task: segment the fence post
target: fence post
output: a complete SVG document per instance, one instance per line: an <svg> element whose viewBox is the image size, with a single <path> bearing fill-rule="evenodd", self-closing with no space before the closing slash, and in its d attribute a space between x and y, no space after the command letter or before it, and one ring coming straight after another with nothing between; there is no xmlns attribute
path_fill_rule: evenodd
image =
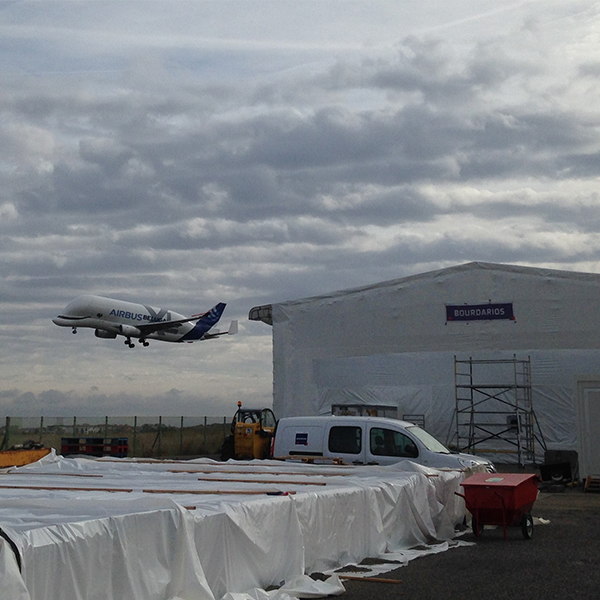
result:
<svg viewBox="0 0 600 600"><path fill-rule="evenodd" d="M108 438L108 416L105 416L105 420L104 435L105 438Z"/></svg>
<svg viewBox="0 0 600 600"><path fill-rule="evenodd" d="M41 443L42 443L43 426L44 418L42 415L40 418L39 437L38 442Z"/></svg>
<svg viewBox="0 0 600 600"><path fill-rule="evenodd" d="M133 438L133 456L136 457L137 455L137 416L134 416Z"/></svg>
<svg viewBox="0 0 600 600"><path fill-rule="evenodd" d="M183 434L184 418L185 417L181 416L180 423L180 450L179 455L183 457Z"/></svg>
<svg viewBox="0 0 600 600"><path fill-rule="evenodd" d="M72 437L76 437L76 427L77 419L75 415L73 418L72 433Z"/></svg>
<svg viewBox="0 0 600 600"><path fill-rule="evenodd" d="M0 450L3 450L7 448L9 443L10 431L10 425L11 417L7 416L6 418L5 425L5 431L3 439L1 443L0 444Z"/></svg>
<svg viewBox="0 0 600 600"><path fill-rule="evenodd" d="M161 445L162 439L162 416L159 416L158 433L158 457L162 456L162 443Z"/></svg>

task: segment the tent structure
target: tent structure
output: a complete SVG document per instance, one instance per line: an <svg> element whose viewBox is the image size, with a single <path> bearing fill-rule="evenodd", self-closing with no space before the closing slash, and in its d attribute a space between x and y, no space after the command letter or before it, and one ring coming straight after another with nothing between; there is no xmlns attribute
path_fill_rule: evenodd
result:
<svg viewBox="0 0 600 600"><path fill-rule="evenodd" d="M220 600L237 600L313 598L343 593L344 587L333 571L371 557L389 570L420 556L462 545L455 537L455 526L464 520L465 502L455 494L471 471L437 471L411 464L383 467L320 465L275 461L162 461L97 458L65 458L53 452L34 464L0 470L0 597L4 600ZM316 572L332 574L324 583L307 576Z"/></svg>
<svg viewBox="0 0 600 600"><path fill-rule="evenodd" d="M421 421L432 434L449 444L483 454L494 453L496 462L520 462L542 457L545 450L577 451L585 438L598 433L582 413L594 413L600 387L600 275L479 262L474 262L360 288L253 308L248 317L273 325L274 407L277 416L325 414L337 411L385 413ZM600 461L592 459L588 470L600 469ZM589 430L578 433L583 422Z"/></svg>

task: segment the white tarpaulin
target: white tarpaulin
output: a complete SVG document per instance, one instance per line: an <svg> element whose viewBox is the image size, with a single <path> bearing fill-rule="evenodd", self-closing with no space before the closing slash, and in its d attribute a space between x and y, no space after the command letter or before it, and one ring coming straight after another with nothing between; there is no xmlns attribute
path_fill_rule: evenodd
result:
<svg viewBox="0 0 600 600"><path fill-rule="evenodd" d="M262 461L218 463L208 460L174 462L76 459L57 458L53 453L40 462L0 473L0 526L5 536L0 539L0 597L15 600L204 600L255 598L285 599L301 592L311 598L344 591L336 577L326 582L313 581L305 576L316 571L327 571L371 557L401 556L412 547L454 538L454 526L464 518L464 502L453 492L458 491L464 473L434 471L409 463L407 472L395 467L343 467ZM276 594L264 589L285 584Z"/></svg>
<svg viewBox="0 0 600 600"><path fill-rule="evenodd" d="M577 423L575 409L576 381L600 377L600 275L484 263L468 264L351 290L272 305L274 378L274 410L278 417L331 414L333 404L376 405L396 407L399 418L404 414L423 414L426 428L443 442L451 438L456 403L455 359L503 360L508 359L530 360L533 407L549 449L577 450ZM489 378L482 383L502 383L490 366ZM482 318L486 305L495 318ZM456 320L451 319L453 306L460 314ZM476 315L469 319L462 318L462 313Z"/></svg>

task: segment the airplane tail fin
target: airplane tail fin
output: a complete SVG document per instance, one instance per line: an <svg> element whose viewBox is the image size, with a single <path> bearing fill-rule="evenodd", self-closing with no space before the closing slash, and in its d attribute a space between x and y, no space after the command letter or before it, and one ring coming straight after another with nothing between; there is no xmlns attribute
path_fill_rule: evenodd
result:
<svg viewBox="0 0 600 600"><path fill-rule="evenodd" d="M226 306L226 303L219 303L201 317L198 320L194 328L183 337L181 341L190 341L199 340L205 336L208 332L220 319Z"/></svg>

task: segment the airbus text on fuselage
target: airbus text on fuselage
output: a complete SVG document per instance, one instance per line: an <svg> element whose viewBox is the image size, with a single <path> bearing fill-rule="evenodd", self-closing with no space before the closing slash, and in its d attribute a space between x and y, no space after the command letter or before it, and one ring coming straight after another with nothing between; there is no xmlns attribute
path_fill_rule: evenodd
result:
<svg viewBox="0 0 600 600"><path fill-rule="evenodd" d="M190 342L215 338L222 335L237 333L237 321L232 321L228 331L222 332L216 330L210 331L221 317L226 305L221 302L207 312L187 317L167 309L155 308L150 306L92 295L84 295L76 298L67 305L62 314L52 320L58 326L72 328L72 332L76 333L78 328L93 328L97 338L113 339L120 335L125 337L125 344L134 347L132 338L137 338L145 346L149 345L148 340L152 339L170 342Z"/></svg>

